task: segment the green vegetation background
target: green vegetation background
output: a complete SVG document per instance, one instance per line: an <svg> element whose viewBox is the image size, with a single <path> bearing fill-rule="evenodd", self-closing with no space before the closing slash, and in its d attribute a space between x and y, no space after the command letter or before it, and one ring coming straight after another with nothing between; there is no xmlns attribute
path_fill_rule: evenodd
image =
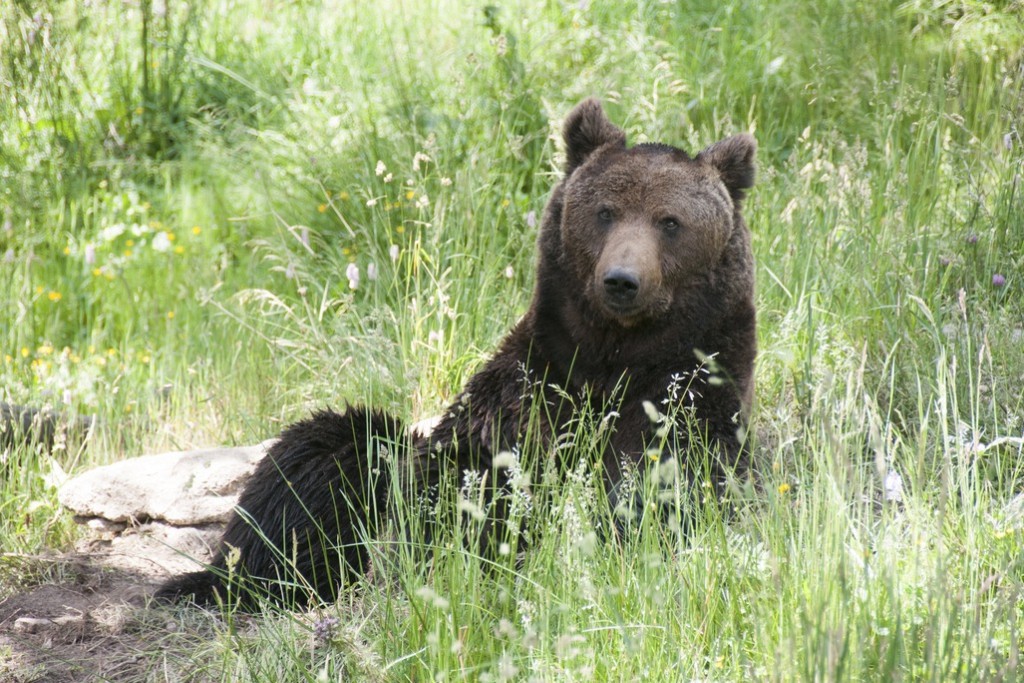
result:
<svg viewBox="0 0 1024 683"><path fill-rule="evenodd" d="M595 546L585 514L590 481L581 474L549 515L551 528L526 564L496 581L461 551L438 555L431 575L409 566L396 585L371 587L339 612L355 631L313 646L301 618L270 619L244 636L263 648L239 647L233 623L205 626L213 634L163 668L214 680L310 680L344 671L397 679L671 680L675 679L962 680L1021 678L1020 627L1024 609L1024 504L1020 500L1024 403L1024 187L1024 11L1020 2L945 1L505 2L490 5L456 2L13 0L0 13L0 400L98 417L100 429L85 446L7 449L0 464L0 596L25 583L29 566L13 558L68 545L77 533L56 502L54 485L65 473L149 451L262 440L314 407L364 401L416 419L439 411L528 304L538 219L560 168L559 120L580 98L597 95L633 142L660 140L694 151L736 131L751 131L759 139L761 176L745 207L757 257L761 350L754 426L760 481L738 513L724 520L709 507L707 525L667 555L655 530L630 554ZM886 476L901 476L903 502L883 503Z"/></svg>

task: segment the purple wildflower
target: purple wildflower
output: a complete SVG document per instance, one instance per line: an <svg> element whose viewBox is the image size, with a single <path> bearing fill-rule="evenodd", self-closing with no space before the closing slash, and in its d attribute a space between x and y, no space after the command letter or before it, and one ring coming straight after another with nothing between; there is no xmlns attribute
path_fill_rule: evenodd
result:
<svg viewBox="0 0 1024 683"><path fill-rule="evenodd" d="M334 616L327 616L313 623L313 634L316 641L321 642L329 642L333 640L340 625L340 619Z"/></svg>

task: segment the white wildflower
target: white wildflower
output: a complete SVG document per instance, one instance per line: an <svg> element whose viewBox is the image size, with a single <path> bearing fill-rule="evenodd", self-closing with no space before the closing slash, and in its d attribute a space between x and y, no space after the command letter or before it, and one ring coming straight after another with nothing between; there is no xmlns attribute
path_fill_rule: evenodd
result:
<svg viewBox="0 0 1024 683"><path fill-rule="evenodd" d="M125 224L121 223L116 223L105 228L100 231L99 236L103 241L109 242L120 236L125 232L126 228Z"/></svg>
<svg viewBox="0 0 1024 683"><path fill-rule="evenodd" d="M658 423L662 422L665 418L651 402L644 400L642 404L643 409L648 418L651 422Z"/></svg>
<svg viewBox="0 0 1024 683"><path fill-rule="evenodd" d="M430 162L431 158L427 155L418 151L414 156L413 161L413 171L419 171L421 162Z"/></svg>
<svg viewBox="0 0 1024 683"><path fill-rule="evenodd" d="M483 521L486 519L486 515L481 507L472 501L465 499L459 501L457 508L459 511L468 515L472 519L476 521Z"/></svg>
<svg viewBox="0 0 1024 683"><path fill-rule="evenodd" d="M770 76L776 74L780 70L783 65L785 61L785 57L783 55L772 60L765 68L765 75Z"/></svg>
<svg viewBox="0 0 1024 683"><path fill-rule="evenodd" d="M506 652L501 655L498 662L498 681L507 681L514 680L520 671L515 665L512 655Z"/></svg>
<svg viewBox="0 0 1024 683"><path fill-rule="evenodd" d="M518 460L516 454L510 451L501 451L493 458L492 465L493 469L511 468L518 464Z"/></svg>
<svg viewBox="0 0 1024 683"><path fill-rule="evenodd" d="M165 252L171 249L171 241L165 231L161 231L152 239L152 248L156 251L161 252Z"/></svg>
<svg viewBox="0 0 1024 683"><path fill-rule="evenodd" d="M415 591L416 596L435 607L442 610L447 610L450 604L448 600L440 595L429 586L423 586Z"/></svg>
<svg viewBox="0 0 1024 683"><path fill-rule="evenodd" d="M903 484L901 475L896 470L890 470L887 474L884 481L884 497L885 501L902 502L902 497Z"/></svg>
<svg viewBox="0 0 1024 683"><path fill-rule="evenodd" d="M348 279L349 288L353 290L358 289L360 278L360 274L358 266L354 263L349 263L346 269L346 276Z"/></svg>

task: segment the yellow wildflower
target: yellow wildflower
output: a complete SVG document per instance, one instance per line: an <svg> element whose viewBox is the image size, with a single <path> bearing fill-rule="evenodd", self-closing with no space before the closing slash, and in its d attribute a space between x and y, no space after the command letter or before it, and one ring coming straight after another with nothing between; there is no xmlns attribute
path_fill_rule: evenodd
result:
<svg viewBox="0 0 1024 683"><path fill-rule="evenodd" d="M778 486L778 494L783 495L790 491L791 487L790 484L784 482Z"/></svg>
<svg viewBox="0 0 1024 683"><path fill-rule="evenodd" d="M48 296L49 300L54 302L61 301L62 297L61 293L56 291L49 291Z"/></svg>
<svg viewBox="0 0 1024 683"><path fill-rule="evenodd" d="M199 235L203 229L199 226L197 225L192 228L192 233L195 235Z"/></svg>

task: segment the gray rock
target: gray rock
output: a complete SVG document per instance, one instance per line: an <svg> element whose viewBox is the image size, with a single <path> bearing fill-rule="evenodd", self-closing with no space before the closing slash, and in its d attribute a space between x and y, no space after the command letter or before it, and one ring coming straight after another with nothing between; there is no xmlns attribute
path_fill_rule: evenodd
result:
<svg viewBox="0 0 1024 683"><path fill-rule="evenodd" d="M76 551L98 565L144 577L153 577L161 581L178 573L199 570L202 562L210 561L223 531L223 525L218 523L198 526L177 526L155 521L151 521L137 526L128 526L121 534L93 534L76 542Z"/></svg>
<svg viewBox="0 0 1024 683"><path fill-rule="evenodd" d="M240 493L256 465L274 441L268 441L254 446L175 452L137 457L93 469L71 479L61 486L58 495L60 502L83 521L96 519L133 525L157 520L175 526L199 526L227 522ZM104 526L103 522L92 522L92 526Z"/></svg>

